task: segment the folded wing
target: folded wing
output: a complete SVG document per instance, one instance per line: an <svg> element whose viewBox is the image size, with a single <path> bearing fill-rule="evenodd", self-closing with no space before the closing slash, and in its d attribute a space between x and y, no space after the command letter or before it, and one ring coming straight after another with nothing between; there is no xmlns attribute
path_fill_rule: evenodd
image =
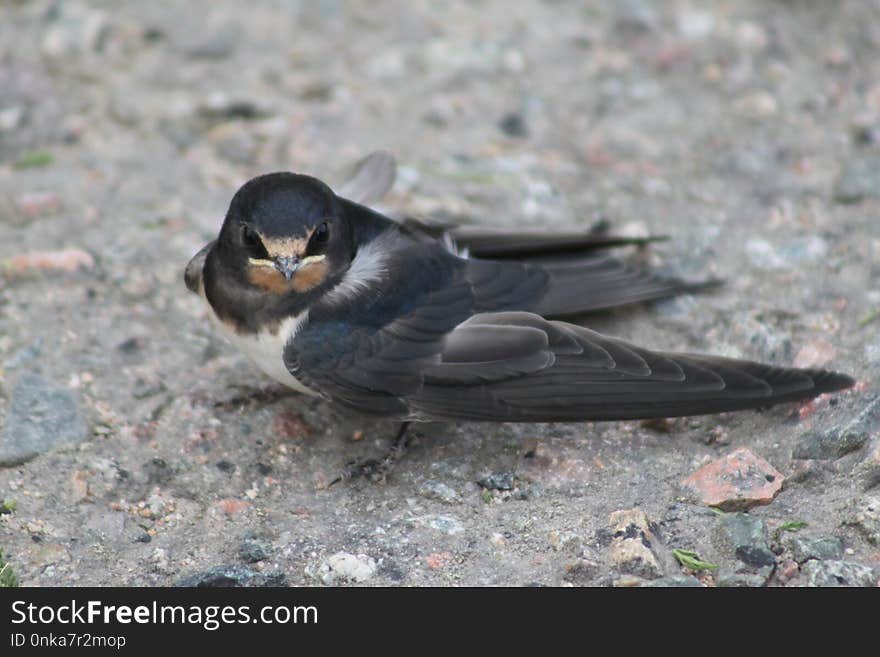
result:
<svg viewBox="0 0 880 657"><path fill-rule="evenodd" d="M851 377L827 371L784 368L747 361L688 354L653 352L572 324L550 321L528 312L478 314L457 328L450 337L451 349L442 351L439 362L425 371L423 388L410 401L411 408L426 416L478 420L520 421L613 420L694 415L769 406L781 402L805 399L853 385ZM503 335L493 350L482 346Z"/></svg>

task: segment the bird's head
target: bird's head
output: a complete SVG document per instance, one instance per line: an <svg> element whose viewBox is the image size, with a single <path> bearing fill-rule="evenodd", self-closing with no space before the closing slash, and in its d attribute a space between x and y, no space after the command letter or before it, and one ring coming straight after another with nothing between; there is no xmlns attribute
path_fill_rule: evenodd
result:
<svg viewBox="0 0 880 657"><path fill-rule="evenodd" d="M337 197L328 186L316 178L292 173L272 173L254 178L241 187L232 200L215 247L216 256L227 271L240 278L238 282L266 293L282 295L292 292L306 293L349 266L353 253L352 232Z"/></svg>

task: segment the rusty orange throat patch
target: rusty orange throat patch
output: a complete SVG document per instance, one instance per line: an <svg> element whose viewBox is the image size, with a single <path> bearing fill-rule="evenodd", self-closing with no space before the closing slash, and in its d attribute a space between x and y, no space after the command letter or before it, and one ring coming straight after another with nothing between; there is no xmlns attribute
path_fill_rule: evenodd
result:
<svg viewBox="0 0 880 657"><path fill-rule="evenodd" d="M248 266L247 275L249 282L253 285L267 292L275 294L285 294L292 290L300 293L304 293L323 282L326 278L328 269L326 261L322 260L303 264L288 281L283 274L270 266L252 264Z"/></svg>

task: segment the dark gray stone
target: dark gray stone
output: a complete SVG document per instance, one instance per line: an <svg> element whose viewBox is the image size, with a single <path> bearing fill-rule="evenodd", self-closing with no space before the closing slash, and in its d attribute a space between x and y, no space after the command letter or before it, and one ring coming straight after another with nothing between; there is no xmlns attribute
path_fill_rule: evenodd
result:
<svg viewBox="0 0 880 657"><path fill-rule="evenodd" d="M756 546L768 547L766 525L763 519L751 516L745 513L729 513L720 517L721 524L726 536L735 549L745 546Z"/></svg>
<svg viewBox="0 0 880 657"><path fill-rule="evenodd" d="M254 120L266 118L272 115L272 111L269 107L262 105L250 99L229 97L222 94L216 94L207 98L197 109L198 117L209 122L222 122L234 120Z"/></svg>
<svg viewBox="0 0 880 657"><path fill-rule="evenodd" d="M807 579L807 585L813 587L870 587L875 585L875 578L872 570L866 566L853 562L837 560L820 561L811 559L803 568L803 572Z"/></svg>
<svg viewBox="0 0 880 657"><path fill-rule="evenodd" d="M0 442L0 466L15 466L30 460L40 454L57 448L74 445L86 439L88 435L88 428L78 409L76 400L69 390L34 374L24 374L18 380L13 390L11 402Z"/></svg>
<svg viewBox="0 0 880 657"><path fill-rule="evenodd" d="M756 568L773 567L777 559L769 547L766 524L762 519L743 513L730 513L721 517L721 525L725 538L732 548L737 559L746 564Z"/></svg>
<svg viewBox="0 0 880 657"><path fill-rule="evenodd" d="M403 582L406 578L406 574L397 563L390 559L386 558L380 561L377 571L378 575L386 578L394 582Z"/></svg>
<svg viewBox="0 0 880 657"><path fill-rule="evenodd" d="M766 581L766 576L760 574L744 573L736 573L724 572L717 575L715 579L716 586L721 588L740 587L750 588L759 587L763 587Z"/></svg>
<svg viewBox="0 0 880 657"><path fill-rule="evenodd" d="M824 432L813 432L803 435L793 449L792 455L793 459L836 459L861 448L871 435L866 432L855 432L842 429L834 429Z"/></svg>
<svg viewBox="0 0 880 657"><path fill-rule="evenodd" d="M480 478L477 483L484 488L492 490L507 491L513 490L515 486L515 475L511 472L502 472L500 473L494 473Z"/></svg>
<svg viewBox="0 0 880 657"><path fill-rule="evenodd" d="M155 457L143 464L143 471L147 478L148 484L157 484L161 486L167 485L175 477L175 470L170 464L163 459Z"/></svg>
<svg viewBox="0 0 880 657"><path fill-rule="evenodd" d="M790 549L793 559L799 563L814 559L822 560L831 559L840 559L843 555L844 548L842 539L835 537L822 537L816 538L796 536L786 540L786 546Z"/></svg>
<svg viewBox="0 0 880 657"><path fill-rule="evenodd" d="M457 492L448 485L443 482L432 480L426 480L419 488L419 494L426 498L440 501L446 504L455 504L461 501L461 499Z"/></svg>
<svg viewBox="0 0 880 657"><path fill-rule="evenodd" d="M858 203L867 198L880 199L880 155L874 154L867 154L854 157L844 164L843 169L836 183L834 191L834 199L841 203Z"/></svg>
<svg viewBox="0 0 880 657"><path fill-rule="evenodd" d="M261 573L254 571L247 567L238 565L221 565L181 578L173 584L178 587L196 587L201 588L212 587L263 587L284 586L286 582L286 575L279 571L267 573Z"/></svg>
<svg viewBox="0 0 880 657"><path fill-rule="evenodd" d="M514 499L523 501L538 497L542 494L543 490L539 484L531 484L524 488L516 488L513 492L513 497Z"/></svg>
<svg viewBox="0 0 880 657"><path fill-rule="evenodd" d="M254 563L268 559L271 555L271 546L266 542L254 537L247 537L242 542L239 548L240 557L247 563Z"/></svg>
<svg viewBox="0 0 880 657"><path fill-rule="evenodd" d="M875 144L880 140L880 127L868 124L859 123L851 126L851 134L854 143L860 146L867 146Z"/></svg>
<svg viewBox="0 0 880 657"><path fill-rule="evenodd" d="M792 456L797 459L829 459L842 457L846 454L860 449L868 440L871 434L880 430L880 396L875 396L869 400L866 406L851 420L840 425L823 432L812 432L803 436L795 447Z"/></svg>
<svg viewBox="0 0 880 657"><path fill-rule="evenodd" d="M136 399L145 399L165 392L166 388L164 384L160 381L147 381L141 378L135 380L131 395Z"/></svg>
<svg viewBox="0 0 880 657"><path fill-rule="evenodd" d="M146 339L135 336L127 339L117 345L117 349L122 353L128 355L133 355L143 350L146 345Z"/></svg>
<svg viewBox="0 0 880 657"><path fill-rule="evenodd" d="M748 565L758 568L771 567L775 565L776 559L775 555L770 549L758 546L742 546L736 549L736 555L739 560Z"/></svg>
<svg viewBox="0 0 880 657"><path fill-rule="evenodd" d="M524 117L518 113L510 113L501 118L498 124L500 130L507 136L518 138L524 138L528 136L528 129Z"/></svg>

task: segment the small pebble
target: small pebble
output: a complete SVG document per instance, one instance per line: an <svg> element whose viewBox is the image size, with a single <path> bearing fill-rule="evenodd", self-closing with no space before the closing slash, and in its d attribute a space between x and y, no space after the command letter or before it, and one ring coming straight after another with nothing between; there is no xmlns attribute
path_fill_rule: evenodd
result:
<svg viewBox="0 0 880 657"><path fill-rule="evenodd" d="M869 440L870 434L833 429L825 432L811 432L802 436L794 447L792 453L792 459L836 459L861 448Z"/></svg>
<svg viewBox="0 0 880 657"><path fill-rule="evenodd" d="M703 587L703 584L696 578L692 576L680 575L675 575L652 580L642 585L645 587L658 588Z"/></svg>
<svg viewBox="0 0 880 657"><path fill-rule="evenodd" d="M807 580L807 585L811 587L872 587L877 585L875 578L871 569L858 563L839 560L829 560L825 561L811 560L803 566L802 571Z"/></svg>
<svg viewBox="0 0 880 657"><path fill-rule="evenodd" d="M653 551L658 542L650 527L650 523L645 513L639 509L613 511L609 518L609 526L612 533L612 540L609 550L610 564L621 573L652 579L663 575L659 560Z"/></svg>
<svg viewBox="0 0 880 657"><path fill-rule="evenodd" d="M131 337L118 344L117 349L124 354L131 355L143 349L146 344L146 340L139 337Z"/></svg>
<svg viewBox="0 0 880 657"><path fill-rule="evenodd" d="M244 566L236 565L221 565L181 578L175 582L173 586L182 587L215 588L222 587L271 587L284 586L286 582L286 575L279 571L267 573L261 573Z"/></svg>
<svg viewBox="0 0 880 657"><path fill-rule="evenodd" d="M464 525L456 517L445 515L427 515L414 519L414 522L419 525L433 529L448 535L454 535L464 531Z"/></svg>
<svg viewBox="0 0 880 657"><path fill-rule="evenodd" d="M321 564L318 571L319 579L326 585L333 585L345 582L351 582L358 583L366 581L373 577L377 569L376 561L367 555L363 554L356 555L344 552L340 552L333 555Z"/></svg>
<svg viewBox="0 0 880 657"><path fill-rule="evenodd" d="M775 575L777 580L781 583L785 584L793 579L798 575L800 571L798 563L795 560L787 559L778 565Z"/></svg>
<svg viewBox="0 0 880 657"><path fill-rule="evenodd" d="M266 118L272 115L272 110L266 106L262 106L254 100L230 97L223 93L214 93L207 97L203 103L199 105L196 111L199 117L212 121L224 122L236 119L243 120L252 120Z"/></svg>
<svg viewBox="0 0 880 657"><path fill-rule="evenodd" d="M880 495L872 494L866 494L855 502L855 509L851 517L849 523L857 528L864 536L867 541L873 545L880 546Z"/></svg>
<svg viewBox="0 0 880 657"><path fill-rule="evenodd" d="M68 249L60 251L25 253L11 258L5 263L7 269L14 273L23 273L34 270L62 271L73 272L81 269L90 270L94 268L95 264L94 258L85 251L78 249Z"/></svg>
<svg viewBox="0 0 880 657"><path fill-rule="evenodd" d="M848 204L858 203L867 198L880 199L880 155L876 154L857 155L850 156L843 165L840 175L837 180L834 189L834 200L839 203Z"/></svg>
<svg viewBox="0 0 880 657"><path fill-rule="evenodd" d="M738 560L751 567L761 569L774 566L776 562L776 555L770 550L766 524L763 519L751 516L745 513L729 513L720 517L720 525L724 537Z"/></svg>
<svg viewBox="0 0 880 657"><path fill-rule="evenodd" d="M508 113L498 123L499 128L505 135L516 138L524 138L528 136L529 132L524 118L521 114L515 113Z"/></svg>
<svg viewBox="0 0 880 657"><path fill-rule="evenodd" d="M448 485L442 482L431 480L423 482L419 489L419 494L423 497L440 501L446 504L455 504L461 501L459 494Z"/></svg>
<svg viewBox="0 0 880 657"><path fill-rule="evenodd" d="M266 542L256 538L250 537L243 540L239 548L239 554L243 561L247 563L255 563L269 558L271 554L271 546Z"/></svg>
<svg viewBox="0 0 880 657"><path fill-rule="evenodd" d="M871 436L880 430L880 395L868 399L867 404L855 417L844 423L823 431L815 431L802 435L793 449L793 458L800 459L835 459L862 448L869 440Z"/></svg>
<svg viewBox="0 0 880 657"><path fill-rule="evenodd" d="M736 103L736 107L742 112L748 116L757 119L764 119L773 116L778 113L778 102L775 97L766 92L758 92L746 96L742 98Z"/></svg>
<svg viewBox="0 0 880 657"><path fill-rule="evenodd" d="M25 373L20 376L12 391L12 396L0 439L0 466L12 466L27 462L43 452L80 443L88 437L87 426L79 411L77 401L67 387L60 386L35 374Z"/></svg>
<svg viewBox="0 0 880 657"><path fill-rule="evenodd" d="M797 368L821 368L829 364L835 357L836 351L833 345L828 341L821 338L816 338L807 342L799 351L795 357L792 365Z"/></svg>
<svg viewBox="0 0 880 657"><path fill-rule="evenodd" d="M786 541L786 545L790 550L793 558L797 563L802 563L812 559L838 559L842 558L844 551L843 540L837 537L824 537L814 538L798 536L794 536Z"/></svg>
<svg viewBox="0 0 880 657"><path fill-rule="evenodd" d="M729 511L746 509L759 504L769 504L781 489L784 478L782 474L763 459L747 448L742 447L721 458L707 464L681 482L684 489L694 495L704 504Z"/></svg>
<svg viewBox="0 0 880 657"><path fill-rule="evenodd" d="M715 583L718 588L755 588L764 586L766 579L763 575L745 573L719 573L715 578Z"/></svg>
<svg viewBox="0 0 880 657"><path fill-rule="evenodd" d="M15 205L19 213L26 219L31 219L45 216L57 213L62 209L62 202L60 197L56 192L30 192L22 194L15 199Z"/></svg>
<svg viewBox="0 0 880 657"><path fill-rule="evenodd" d="M509 491L513 490L515 486L515 475L511 472L501 472L499 473L493 473L480 478L476 482L482 487L490 490Z"/></svg>

